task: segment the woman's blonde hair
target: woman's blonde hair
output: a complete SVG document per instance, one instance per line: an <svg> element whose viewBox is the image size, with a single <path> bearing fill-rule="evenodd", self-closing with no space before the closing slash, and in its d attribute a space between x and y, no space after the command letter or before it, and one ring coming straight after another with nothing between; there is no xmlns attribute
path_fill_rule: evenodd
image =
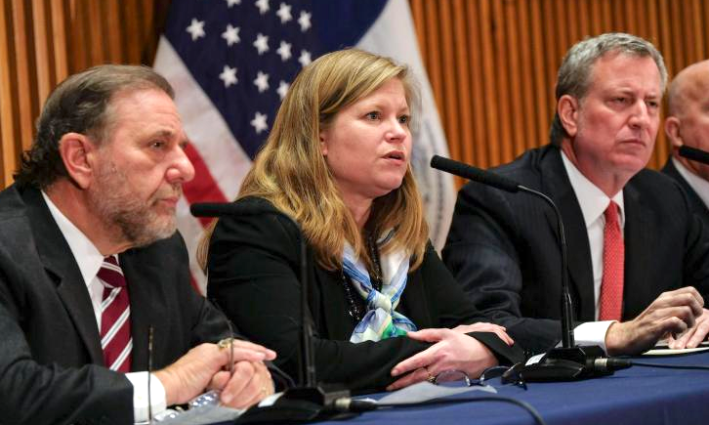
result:
<svg viewBox="0 0 709 425"><path fill-rule="evenodd" d="M279 110L267 141L257 156L241 187L238 198L253 196L267 199L279 210L295 219L300 225L320 265L329 270L341 268L345 240L350 243L358 257L364 259L371 269L371 259L368 255L363 236L343 200L322 153L319 138L320 132L332 124L338 112L347 106L369 95L391 79L395 78L402 81L413 124L420 110L418 90L409 67L395 64L391 59L356 49L347 49L326 54L303 69L293 82ZM428 238L428 230L423 211L422 200L409 164L401 186L388 194L374 200L366 228L367 232L377 237L389 229L396 228L395 235L381 249L383 253L402 248L412 257L411 270L417 268L421 263ZM199 263L205 268L209 242L214 228L214 223L202 239L198 252Z"/></svg>

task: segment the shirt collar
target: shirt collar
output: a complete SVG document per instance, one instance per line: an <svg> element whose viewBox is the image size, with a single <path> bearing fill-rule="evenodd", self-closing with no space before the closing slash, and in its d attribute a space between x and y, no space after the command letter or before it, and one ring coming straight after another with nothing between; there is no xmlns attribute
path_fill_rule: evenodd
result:
<svg viewBox="0 0 709 425"><path fill-rule="evenodd" d="M709 207L709 182L698 176L689 170L679 161L673 157L672 160L675 167L679 173L697 194L707 207Z"/></svg>
<svg viewBox="0 0 709 425"><path fill-rule="evenodd" d="M562 160L572 187L573 188L582 211L587 228L591 226L605 211L612 199L618 206L620 213L620 222L621 228L624 228L625 217L624 216L624 209L623 192L622 190L610 198L600 189L584 176L572 162L568 158L562 150L561 152Z"/></svg>
<svg viewBox="0 0 709 425"><path fill-rule="evenodd" d="M95 246L86 235L82 232L63 214L43 190L42 195L49 209L51 214L68 244L74 258L78 265L86 285L88 286L96 276L103 262L104 258Z"/></svg>

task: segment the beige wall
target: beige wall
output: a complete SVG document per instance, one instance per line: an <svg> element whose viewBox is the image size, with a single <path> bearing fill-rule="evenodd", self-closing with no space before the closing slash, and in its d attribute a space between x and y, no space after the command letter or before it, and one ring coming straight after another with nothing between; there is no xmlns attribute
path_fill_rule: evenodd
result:
<svg viewBox="0 0 709 425"><path fill-rule="evenodd" d="M545 144L554 106L553 91L556 70L564 53L570 45L586 36L611 31L630 32L652 40L664 53L671 76L690 63L709 57L709 31L704 23L709 21L709 2L696 0L410 0L419 42L448 139L452 157L485 168L509 161L528 148ZM10 184L20 153L30 145L34 131L33 124L49 91L67 75L101 63L151 63L170 0L3 0L0 11L0 188ZM668 151L662 130L650 166L657 169L664 161Z"/></svg>

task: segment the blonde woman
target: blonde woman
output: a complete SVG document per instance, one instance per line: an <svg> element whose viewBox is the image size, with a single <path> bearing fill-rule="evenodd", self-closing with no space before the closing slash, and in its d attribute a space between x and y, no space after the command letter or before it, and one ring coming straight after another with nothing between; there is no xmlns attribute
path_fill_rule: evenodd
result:
<svg viewBox="0 0 709 425"><path fill-rule="evenodd" d="M417 116L418 94L409 69L367 52L353 49L329 53L302 70L284 99L267 142L244 181L237 203L262 204L298 222L308 244L309 311L315 324L315 356L318 381L343 384L354 390L397 389L435 376L443 371L460 370L475 378L487 367L519 360L522 352L500 326L475 322L481 319L430 245L420 197L410 165L412 150L411 126ZM297 372L300 320L299 244L300 231L277 213L255 216L221 219L202 243L202 259L209 273L208 291L247 337L278 351L276 363L290 373Z"/></svg>

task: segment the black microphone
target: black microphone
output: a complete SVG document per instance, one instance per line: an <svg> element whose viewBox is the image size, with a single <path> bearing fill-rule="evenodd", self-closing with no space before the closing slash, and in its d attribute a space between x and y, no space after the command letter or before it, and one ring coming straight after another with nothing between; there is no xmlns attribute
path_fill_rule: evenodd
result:
<svg viewBox="0 0 709 425"><path fill-rule="evenodd" d="M490 186L509 192L515 193L520 190L520 185L516 182L503 176L468 165L467 164L436 155L431 158L430 166L433 168Z"/></svg>
<svg viewBox="0 0 709 425"><path fill-rule="evenodd" d="M564 348L570 348L575 345L572 325L574 317L568 282L567 267L567 251L565 233L561 215L555 203L546 195L540 192L526 187L506 177L468 165L464 163L435 155L431 159L430 167L486 185L512 193L522 191L543 199L554 211L556 216L561 252L561 276L562 280L561 291L562 295L561 304L562 318L561 322L562 328L562 344Z"/></svg>
<svg viewBox="0 0 709 425"><path fill-rule="evenodd" d="M300 226L289 216L273 209L262 204L228 203L195 203L190 206L190 212L195 217L211 218L229 216L248 216L264 214L271 214L280 215L287 219L300 231Z"/></svg>
<svg viewBox="0 0 709 425"><path fill-rule="evenodd" d="M568 281L567 262L567 247L563 223L560 212L552 199L543 193L520 184L506 177L446 158L435 155L431 160L431 167L486 185L513 193L521 191L530 194L543 200L553 209L556 217L561 257L561 307L562 347L552 349L546 353L540 362L529 366L520 364L510 369L510 373L517 374L524 380L529 382L540 381L544 382L576 380L612 374L613 370L607 368L595 367L595 360L605 358L605 354L602 348L598 346L577 346L574 340L573 321L574 317L573 308Z"/></svg>
<svg viewBox="0 0 709 425"><path fill-rule="evenodd" d="M345 411L342 407L351 405L343 402L349 399L350 391L343 389L325 389L317 383L313 344L313 321L307 314L307 294L308 290L307 267L307 248L305 238L300 225L291 217L267 204L221 203L197 203L191 205L190 210L194 217L204 217L246 216L271 214L286 218L298 231L301 292L300 306L301 310L301 344L299 378L299 387L286 389L275 403L269 406L253 406L241 415L235 423L243 424L254 423L269 423L287 420L298 422L324 419ZM356 402L348 412L356 411Z"/></svg>
<svg viewBox="0 0 709 425"><path fill-rule="evenodd" d="M678 152L680 156L698 162L709 165L709 152L695 148L683 145L679 148Z"/></svg>
<svg viewBox="0 0 709 425"><path fill-rule="evenodd" d="M281 216L287 219L299 231L299 255L300 277L302 288L301 302L302 339L299 383L306 387L312 387L316 385L314 359L312 347L312 324L306 313L307 301L307 250L304 238L299 224L289 216L273 209L260 204L228 203L198 203L190 205L190 212L196 217L248 216L266 214L272 214Z"/></svg>

